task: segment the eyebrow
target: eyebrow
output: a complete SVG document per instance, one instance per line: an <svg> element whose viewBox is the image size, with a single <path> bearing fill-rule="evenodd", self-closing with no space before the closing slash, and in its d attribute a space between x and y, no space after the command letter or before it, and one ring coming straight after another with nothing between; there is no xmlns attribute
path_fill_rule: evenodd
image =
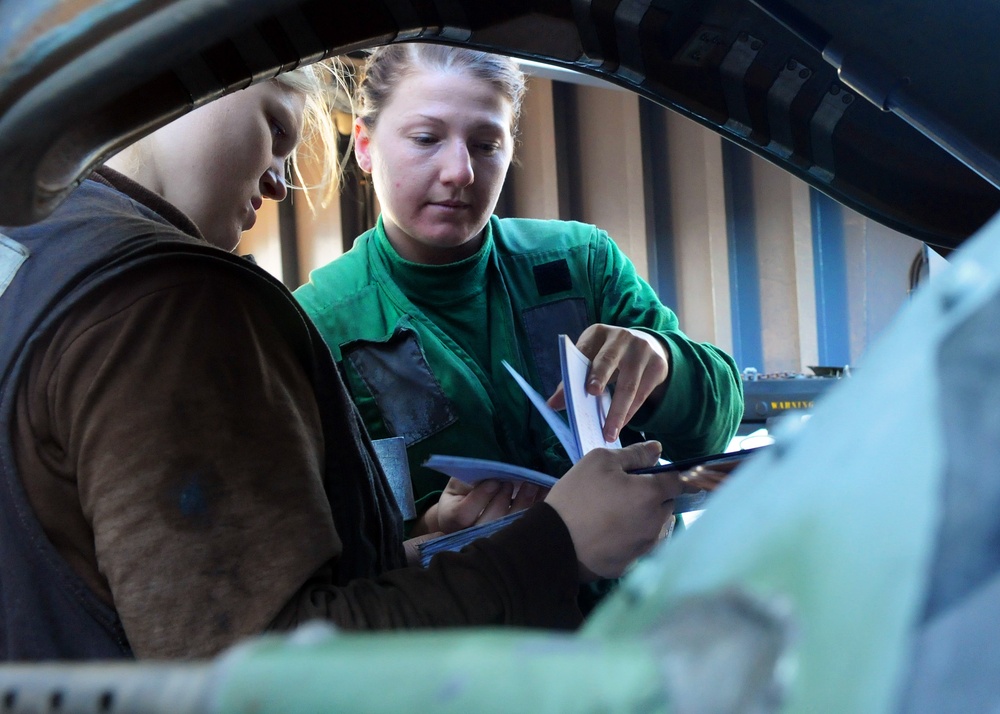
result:
<svg viewBox="0 0 1000 714"><path fill-rule="evenodd" d="M483 121L476 123L472 126L473 130L478 130L485 129L497 131L501 133L508 131L508 127L502 122ZM418 113L413 118L403 122L404 127L416 122L423 120L434 124L444 124L448 121L440 117Z"/></svg>

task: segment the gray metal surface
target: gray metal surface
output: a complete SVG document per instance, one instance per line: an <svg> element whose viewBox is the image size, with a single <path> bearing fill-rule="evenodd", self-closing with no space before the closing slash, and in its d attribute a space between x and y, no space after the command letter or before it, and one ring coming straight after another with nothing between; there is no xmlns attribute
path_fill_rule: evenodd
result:
<svg viewBox="0 0 1000 714"><path fill-rule="evenodd" d="M574 69L609 80L678 111L791 172L841 202L901 232L942 247L956 247L1000 208L1000 192L978 174L999 152L990 121L1000 85L983 27L997 27L996 7L972 0L949 3L798 3L814 14L810 17L782 2L753 4L750 0L582 0L543 2L496 0L369 0L359 3L342 0L82 0L72 3L0 0L0 193L0 225L30 222L47 215L92 167L124 145L190 108L289 68L331 54L399 40L420 39L466 44ZM931 130L938 143L978 158L977 174L906 122ZM800 85L782 77L792 61L810 68ZM875 101L847 101L845 79ZM802 16L809 31L788 29L788 15ZM735 53L749 37L757 49Z"/></svg>

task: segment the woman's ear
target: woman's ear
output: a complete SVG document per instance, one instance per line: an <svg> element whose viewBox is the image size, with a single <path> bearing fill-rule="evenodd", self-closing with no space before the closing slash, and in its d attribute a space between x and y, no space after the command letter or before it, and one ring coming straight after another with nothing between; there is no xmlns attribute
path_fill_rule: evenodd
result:
<svg viewBox="0 0 1000 714"><path fill-rule="evenodd" d="M357 162L360 168L367 173L371 173L372 163L370 152L370 136L367 128L364 122L361 118L356 118L353 126L354 138L354 151Z"/></svg>

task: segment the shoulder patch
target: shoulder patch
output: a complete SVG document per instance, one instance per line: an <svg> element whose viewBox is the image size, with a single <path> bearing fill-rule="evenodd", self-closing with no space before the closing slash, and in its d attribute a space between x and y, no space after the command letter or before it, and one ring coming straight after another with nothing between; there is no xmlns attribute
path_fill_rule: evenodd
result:
<svg viewBox="0 0 1000 714"><path fill-rule="evenodd" d="M572 286L572 279L566 259L561 259L554 261L537 265L533 268L536 287L540 296L546 296L570 290Z"/></svg>

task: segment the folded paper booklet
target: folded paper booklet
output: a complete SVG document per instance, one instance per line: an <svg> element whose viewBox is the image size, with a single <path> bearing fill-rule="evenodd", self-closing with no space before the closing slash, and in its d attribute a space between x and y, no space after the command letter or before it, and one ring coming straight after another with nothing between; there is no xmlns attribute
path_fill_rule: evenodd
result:
<svg viewBox="0 0 1000 714"><path fill-rule="evenodd" d="M489 536L505 527L510 523L524 514L523 510L505 516L488 523L457 531L419 544L421 563L425 568L429 564L433 556L441 552L452 551L458 551L475 540Z"/></svg>
<svg viewBox="0 0 1000 714"><path fill-rule="evenodd" d="M611 399L610 391L606 389L600 397L588 393L585 387L590 365L589 359L579 351L566 335L560 335L559 341L562 377L568 422L547 404L546 399L539 395L513 367L504 360L503 364L553 431L574 464L593 448L620 448L620 441L604 442L603 429Z"/></svg>
<svg viewBox="0 0 1000 714"><path fill-rule="evenodd" d="M594 448L621 448L620 441L604 442L603 429L612 396L606 388L600 397L588 393L585 388L590 362L565 334L559 338L561 366L566 405L566 420L548 405L543 397L507 362L503 364L553 431L574 464ZM524 467L497 461L457 456L433 455L423 465L471 485L490 479L514 482L528 482L550 489L558 480L547 474ZM436 553L445 550L458 550L474 540L494 532L520 515L523 511L493 522L465 529L421 544L420 549L425 563L429 561L428 552ZM718 454L677 463L673 468L668 462L642 471L646 473L687 470L701 463L712 463L719 460L739 460L750 454L748 450L732 454ZM681 495L674 500L674 512L678 514L702 509L709 494L708 489Z"/></svg>
<svg viewBox="0 0 1000 714"><path fill-rule="evenodd" d="M494 480L512 482L527 482L550 488L556 483L557 479L547 474L527 468L501 462L467 457L432 455L423 465L473 486L484 480Z"/></svg>
<svg viewBox="0 0 1000 714"><path fill-rule="evenodd" d="M610 392L606 389L600 397L589 394L585 388L590 362L575 346L566 335L560 335L559 340L562 378L566 404L566 419L550 407L542 396L506 361L502 363L553 431L566 451L572 463L576 463L589 451L597 447L620 448L620 441L604 442L603 428L611 398ZM427 467L439 471L471 485L489 479L508 481L526 481L549 487L555 483L556 479L544 473L507 463L468 457L433 455L423 464Z"/></svg>

